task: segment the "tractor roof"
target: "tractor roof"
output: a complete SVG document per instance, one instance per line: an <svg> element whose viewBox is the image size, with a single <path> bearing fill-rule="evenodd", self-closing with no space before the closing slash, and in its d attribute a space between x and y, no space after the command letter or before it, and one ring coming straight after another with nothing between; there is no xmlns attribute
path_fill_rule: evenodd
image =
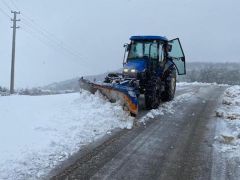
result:
<svg viewBox="0 0 240 180"><path fill-rule="evenodd" d="M163 41L167 41L169 40L165 37L161 36L133 36L129 39L132 40L158 40Z"/></svg>

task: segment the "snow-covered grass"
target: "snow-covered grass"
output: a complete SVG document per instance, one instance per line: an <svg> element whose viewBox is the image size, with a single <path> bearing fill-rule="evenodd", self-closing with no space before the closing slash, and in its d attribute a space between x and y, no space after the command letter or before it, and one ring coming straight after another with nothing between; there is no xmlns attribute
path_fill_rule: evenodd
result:
<svg viewBox="0 0 240 180"><path fill-rule="evenodd" d="M216 138L216 142L215 144L218 150L221 152L229 154L229 158L230 156L232 157L236 156L236 157L240 158L240 86L235 86L229 87L224 93L220 107L218 108L216 112L216 116L218 117L217 130L216 128L217 133Z"/></svg>
<svg viewBox="0 0 240 180"><path fill-rule="evenodd" d="M133 124L133 118L129 117L127 113L123 111L121 106L117 103L113 104L105 100L100 94L94 95L87 92L82 92L81 94L77 93L70 94L41 96L12 96L0 97L0 140L1 144L0 149L0 179L18 180L19 179L36 179L40 178L51 170L59 163L64 160L77 151L83 146L91 142L104 135L113 129L118 128L131 128Z"/></svg>

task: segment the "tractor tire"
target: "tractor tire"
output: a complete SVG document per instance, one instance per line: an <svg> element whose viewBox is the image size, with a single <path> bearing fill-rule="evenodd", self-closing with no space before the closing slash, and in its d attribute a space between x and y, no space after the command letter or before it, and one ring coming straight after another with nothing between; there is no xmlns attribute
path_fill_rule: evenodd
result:
<svg viewBox="0 0 240 180"><path fill-rule="evenodd" d="M152 109L152 99L150 95L146 94L145 95L145 108L148 110Z"/></svg>
<svg viewBox="0 0 240 180"><path fill-rule="evenodd" d="M159 97L159 90L158 90L156 82L150 82L146 89L145 96L145 105L146 109L150 110L151 109L156 109L159 105L160 104Z"/></svg>
<svg viewBox="0 0 240 180"><path fill-rule="evenodd" d="M176 88L176 73L170 75L168 80L166 80L165 85L165 90L162 94L161 96L161 100L167 102L165 101L170 101L174 99Z"/></svg>

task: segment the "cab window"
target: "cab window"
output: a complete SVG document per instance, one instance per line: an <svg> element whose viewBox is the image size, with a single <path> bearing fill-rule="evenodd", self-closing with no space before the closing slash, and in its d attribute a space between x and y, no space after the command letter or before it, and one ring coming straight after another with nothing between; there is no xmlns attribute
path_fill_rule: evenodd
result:
<svg viewBox="0 0 240 180"><path fill-rule="evenodd" d="M146 58L146 57L148 58L150 57L152 59L158 59L158 46L157 42L149 42L151 41L146 42L136 41L131 43L130 52L129 50L128 58L129 60L133 59Z"/></svg>

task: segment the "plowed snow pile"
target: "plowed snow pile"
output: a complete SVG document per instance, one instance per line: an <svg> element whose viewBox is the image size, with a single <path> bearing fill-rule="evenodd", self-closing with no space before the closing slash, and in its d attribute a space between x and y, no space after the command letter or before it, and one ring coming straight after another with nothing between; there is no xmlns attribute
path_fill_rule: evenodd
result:
<svg viewBox="0 0 240 180"><path fill-rule="evenodd" d="M228 149L228 147L231 149L235 149L236 147L234 146L239 146L240 149L240 86L233 86L225 90L225 92L222 101L222 105L218 108L216 112L216 116L219 117L220 123L218 124L219 128L218 127L219 132L219 136L217 138L221 143L226 144L226 146L222 148L226 150ZM228 146L228 145L230 145L232 146Z"/></svg>
<svg viewBox="0 0 240 180"><path fill-rule="evenodd" d="M126 114L118 103L112 104L104 99L101 95L95 96L87 92L61 95L41 96L14 96L0 97L0 140L1 144L0 149L0 179L12 179L16 180L21 179L37 179L49 171L60 162L64 160L77 151L84 145L89 143L104 135L113 129L118 128L131 128L133 124L133 119Z"/></svg>
<svg viewBox="0 0 240 180"><path fill-rule="evenodd" d="M213 156L214 158L214 163L212 171L213 176L215 176L214 179L228 179L228 174L236 179L240 179L240 86L232 86L225 91L220 107L216 111L217 120L216 135L215 139Z"/></svg>

